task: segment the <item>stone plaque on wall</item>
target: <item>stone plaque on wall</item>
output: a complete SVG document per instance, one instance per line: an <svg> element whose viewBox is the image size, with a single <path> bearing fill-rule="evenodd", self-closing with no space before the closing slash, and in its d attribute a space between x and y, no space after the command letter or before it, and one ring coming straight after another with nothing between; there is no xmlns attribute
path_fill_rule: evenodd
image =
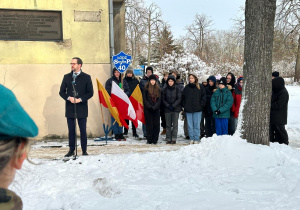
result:
<svg viewBox="0 0 300 210"><path fill-rule="evenodd" d="M75 10L74 13L74 21L77 22L101 22L101 15L102 9L98 10L100 11L79 11Z"/></svg>
<svg viewBox="0 0 300 210"><path fill-rule="evenodd" d="M63 41L62 26L62 11L55 11L33 10L18 10L4 9L0 9L0 40L12 40L35 41Z"/></svg>

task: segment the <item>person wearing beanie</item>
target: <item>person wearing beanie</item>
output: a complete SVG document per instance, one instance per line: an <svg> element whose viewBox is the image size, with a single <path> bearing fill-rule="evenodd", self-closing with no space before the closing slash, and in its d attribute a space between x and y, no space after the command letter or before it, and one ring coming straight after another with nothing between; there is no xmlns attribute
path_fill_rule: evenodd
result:
<svg viewBox="0 0 300 210"><path fill-rule="evenodd" d="M228 133L228 120L230 117L230 109L233 103L233 98L231 92L226 88L227 82L225 76L220 79L219 85L219 89L216 90L213 94L211 98L211 108L213 111L213 116L215 119L216 134L219 136L220 135L227 135Z"/></svg>
<svg viewBox="0 0 300 210"><path fill-rule="evenodd" d="M157 81L157 77L153 74L149 76L149 80L146 84L144 90L143 96L144 108L145 121L146 125L147 139L147 144L157 144L160 128L160 111L161 95L160 86Z"/></svg>
<svg viewBox="0 0 300 210"><path fill-rule="evenodd" d="M279 77L279 72L275 71L273 72L272 73L272 79L273 79L277 77Z"/></svg>
<svg viewBox="0 0 300 210"><path fill-rule="evenodd" d="M189 84L186 85L183 91L183 105L187 120L188 130L190 140L190 144L199 144L200 140L200 125L201 115L204 107L206 103L206 96L205 91L203 86L198 83L198 79L196 73L192 72L188 75L189 80Z"/></svg>
<svg viewBox="0 0 300 210"><path fill-rule="evenodd" d="M287 123L287 115L289 96L287 89L285 87L285 83L283 78L281 77L277 77L272 80L272 95L271 102L270 123L270 142L277 142L280 144L284 144L288 145L289 143L288 138L288 134L285 128L285 126Z"/></svg>
<svg viewBox="0 0 300 210"><path fill-rule="evenodd" d="M208 85L208 81L209 75L205 75L201 77L201 82L204 87L206 87Z"/></svg>
<svg viewBox="0 0 300 210"><path fill-rule="evenodd" d="M237 126L239 111L242 98L242 94L243 78L244 77L240 76L237 81L237 86L233 92L232 91L233 101L234 101L232 106L231 109L232 114L233 112L234 122L234 128L233 133L235 133Z"/></svg>
<svg viewBox="0 0 300 210"><path fill-rule="evenodd" d="M205 131L206 137L212 137L212 136L215 132L215 121L213 117L213 111L210 104L211 102L211 98L213 94L217 89L216 84L216 77L214 76L209 76L208 80L207 78L208 85L205 89L206 93L206 105L204 111L203 110L205 117Z"/></svg>
<svg viewBox="0 0 300 210"><path fill-rule="evenodd" d="M135 76L133 70L134 69L130 66L129 66L126 71L124 81L126 81L128 85L129 89L129 96L127 97L130 97L133 92L138 85L139 85L139 81L138 80ZM136 129L132 121L132 129L133 137L138 138L139 138L139 136L136 131ZM128 129L124 127L124 131L123 135L128 135ZM128 126L129 126L129 120L125 120Z"/></svg>
<svg viewBox="0 0 300 210"><path fill-rule="evenodd" d="M178 123L179 113L182 109L181 105L182 99L182 93L180 89L176 84L176 80L174 76L173 75L169 75L167 80L166 83L166 87L163 89L162 94L162 101L164 105L164 109L166 121L166 138L167 144L176 144L176 142L178 131Z"/></svg>
<svg viewBox="0 0 300 210"><path fill-rule="evenodd" d="M165 135L166 133L166 121L165 117L164 106L162 102L161 105L160 112L161 122L161 126L163 129L163 130L160 135ZM168 78L169 74L169 72L165 70L163 70L163 77L161 83L161 90L163 90L163 88L167 86L166 82Z"/></svg>
<svg viewBox="0 0 300 210"><path fill-rule="evenodd" d="M16 193L8 189L14 179L17 170L20 170L22 166L25 159L29 160L28 159L28 153L29 155L31 140L28 138L37 136L38 132L38 128L35 123L26 112L19 103L16 98L12 91L0 84L0 93L1 97L0 104L0 111L1 115L0 120L0 209L23 209L23 205L22 200Z"/></svg>
<svg viewBox="0 0 300 210"><path fill-rule="evenodd" d="M122 79L122 75L114 66L113 70L113 74L112 77L107 80L105 85L105 89L106 89L109 95L111 95L112 82L115 82L120 88L124 90L125 93L129 98L130 94L130 90L127 81ZM126 141L126 139L123 134L123 126L119 126L119 124L118 123L114 123L115 119L111 116L111 119L112 129L115 136L115 139L119 141Z"/></svg>

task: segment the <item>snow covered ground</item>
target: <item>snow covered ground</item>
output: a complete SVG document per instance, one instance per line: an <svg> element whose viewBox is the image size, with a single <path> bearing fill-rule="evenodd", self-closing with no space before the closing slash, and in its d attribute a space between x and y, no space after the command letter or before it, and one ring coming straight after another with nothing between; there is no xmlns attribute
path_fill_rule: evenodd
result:
<svg viewBox="0 0 300 210"><path fill-rule="evenodd" d="M276 144L268 146L250 144L236 136L215 136L202 140L201 144L184 146L175 151L159 151L143 153L109 154L93 155L66 162L60 161L33 159L34 162L42 162L38 166L26 162L23 168L16 176L15 182L10 187L22 197L25 210L42 209L52 210L61 209L65 210L74 209L94 210L105 209L137 209L141 210L188 209L216 209L229 210L254 209L275 210L282 209L295 210L300 208L300 119L300 86L287 86L290 95L288 123L287 128L290 139L290 146ZM145 142L130 140L121 144L140 144ZM183 135L183 130L179 129L180 135ZM161 145L166 144L160 139Z"/></svg>

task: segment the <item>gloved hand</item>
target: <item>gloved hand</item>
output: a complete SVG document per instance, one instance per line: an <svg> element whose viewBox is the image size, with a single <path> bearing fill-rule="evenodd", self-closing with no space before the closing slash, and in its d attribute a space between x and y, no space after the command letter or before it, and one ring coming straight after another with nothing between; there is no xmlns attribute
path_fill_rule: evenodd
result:
<svg viewBox="0 0 300 210"><path fill-rule="evenodd" d="M221 113L220 110L216 110L213 112L217 115L219 115Z"/></svg>
<svg viewBox="0 0 300 210"><path fill-rule="evenodd" d="M174 107L171 105L170 104L168 108L172 113L174 111Z"/></svg>

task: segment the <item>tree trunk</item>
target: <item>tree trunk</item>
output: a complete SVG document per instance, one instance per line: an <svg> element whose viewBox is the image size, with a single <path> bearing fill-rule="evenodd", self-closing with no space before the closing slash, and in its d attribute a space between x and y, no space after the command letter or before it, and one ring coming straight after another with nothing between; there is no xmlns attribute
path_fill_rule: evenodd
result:
<svg viewBox="0 0 300 210"><path fill-rule="evenodd" d="M300 80L300 36L299 34L298 45L298 49L296 59L295 74L294 78L294 82L299 82Z"/></svg>
<svg viewBox="0 0 300 210"><path fill-rule="evenodd" d="M271 73L272 75L272 53L274 29L274 22L276 7L276 0L246 0L245 19L245 38L244 61L243 73L244 75L243 99L245 102L243 109L243 138L247 139L248 142L258 144L269 145L269 134L270 112L272 84Z"/></svg>

